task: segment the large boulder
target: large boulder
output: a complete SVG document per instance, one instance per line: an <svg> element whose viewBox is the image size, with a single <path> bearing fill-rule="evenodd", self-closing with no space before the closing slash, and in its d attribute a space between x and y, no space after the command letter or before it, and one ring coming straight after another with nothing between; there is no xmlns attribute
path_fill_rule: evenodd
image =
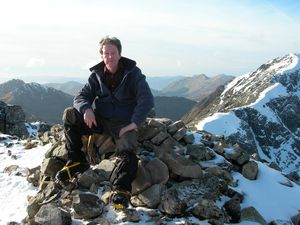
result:
<svg viewBox="0 0 300 225"><path fill-rule="evenodd" d="M17 137L28 137L29 133L26 127L25 122L25 114L21 106L15 105L8 105L0 100L0 132L7 134L19 136Z"/></svg>
<svg viewBox="0 0 300 225"><path fill-rule="evenodd" d="M55 205L56 204L48 203L50 204L43 205L35 216L34 221L38 224L51 225L49 224L62 225L71 225L72 223L72 221L71 214L67 211Z"/></svg>

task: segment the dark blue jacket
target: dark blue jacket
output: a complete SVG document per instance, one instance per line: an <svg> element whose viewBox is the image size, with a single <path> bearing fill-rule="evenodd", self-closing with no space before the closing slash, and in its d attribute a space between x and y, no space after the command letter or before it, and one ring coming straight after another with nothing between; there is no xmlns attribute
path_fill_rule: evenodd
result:
<svg viewBox="0 0 300 225"><path fill-rule="evenodd" d="M94 111L96 115L106 118L119 120L129 122L134 122L138 126L142 124L150 111L154 106L153 96L145 77L141 72L141 70L136 66L136 62L130 59L121 56L121 62L124 67L124 74L123 79L120 84L112 94L103 82L104 72L104 61L101 62L90 69L92 73L89 78L87 83L75 97L73 104L76 109L83 114L87 108L92 108L94 102Z"/></svg>

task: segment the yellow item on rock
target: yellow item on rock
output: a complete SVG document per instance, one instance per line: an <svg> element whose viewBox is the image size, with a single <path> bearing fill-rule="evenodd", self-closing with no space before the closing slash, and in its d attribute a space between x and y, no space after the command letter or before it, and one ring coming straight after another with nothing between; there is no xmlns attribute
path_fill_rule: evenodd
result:
<svg viewBox="0 0 300 225"><path fill-rule="evenodd" d="M69 169L76 166L80 165L80 162L74 162L73 164L66 166L64 166L62 170L66 170L69 178L69 182L70 181L72 180L72 176Z"/></svg>

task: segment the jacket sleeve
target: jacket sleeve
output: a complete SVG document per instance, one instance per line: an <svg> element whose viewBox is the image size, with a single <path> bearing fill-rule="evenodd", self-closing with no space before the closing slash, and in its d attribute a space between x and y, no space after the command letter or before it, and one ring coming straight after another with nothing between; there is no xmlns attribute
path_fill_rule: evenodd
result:
<svg viewBox="0 0 300 225"><path fill-rule="evenodd" d="M73 101L73 106L82 114L84 114L85 110L92 107L93 102L96 96L96 89L95 74L93 74L89 77L88 81L85 85L78 93L74 98Z"/></svg>
<svg viewBox="0 0 300 225"><path fill-rule="evenodd" d="M152 93L146 79L145 75L141 74L141 72L138 68L138 73L139 73L135 82L136 88L136 98L137 104L134 110L134 112L131 119L131 122L133 122L138 126L140 126L145 120L147 116L150 111L154 106L154 101Z"/></svg>

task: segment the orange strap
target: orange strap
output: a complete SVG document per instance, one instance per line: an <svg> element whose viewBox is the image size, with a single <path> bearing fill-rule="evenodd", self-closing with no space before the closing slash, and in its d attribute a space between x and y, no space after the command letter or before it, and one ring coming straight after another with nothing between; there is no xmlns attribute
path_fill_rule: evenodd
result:
<svg viewBox="0 0 300 225"><path fill-rule="evenodd" d="M130 196L131 196L131 193L128 191L113 191L112 190L111 195L119 194L118 193L124 194Z"/></svg>
<svg viewBox="0 0 300 225"><path fill-rule="evenodd" d="M113 195L120 193L130 196L131 196L131 193L128 191L112 191L110 197L109 202L111 202ZM114 205L114 208L117 209L122 209L126 208L124 206L120 204L118 204Z"/></svg>

